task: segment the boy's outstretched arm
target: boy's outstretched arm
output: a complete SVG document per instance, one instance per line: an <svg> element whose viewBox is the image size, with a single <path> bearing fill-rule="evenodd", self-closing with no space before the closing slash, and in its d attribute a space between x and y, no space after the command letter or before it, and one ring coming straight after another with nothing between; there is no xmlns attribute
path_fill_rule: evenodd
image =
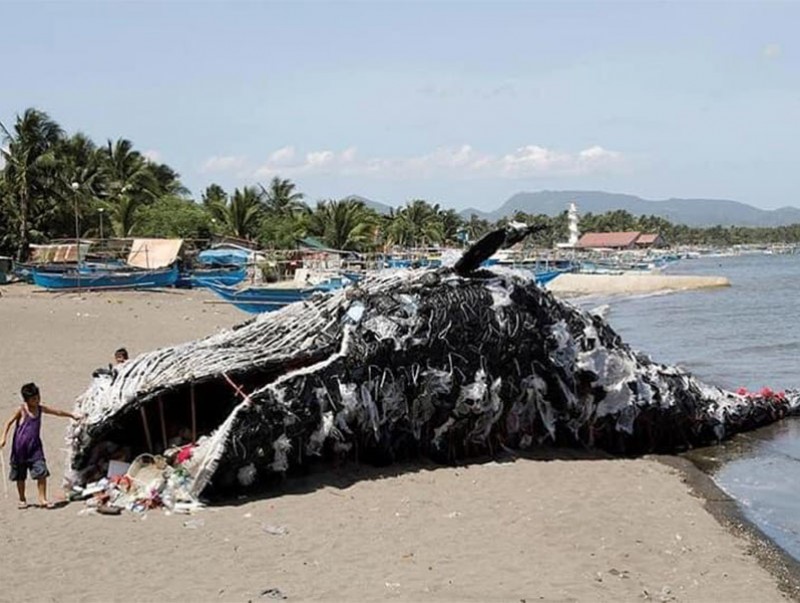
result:
<svg viewBox="0 0 800 603"><path fill-rule="evenodd" d="M9 419L5 425L3 429L2 438L0 438L0 448L4 447L6 443L8 431L10 430L11 426L21 418L21 410L22 409L18 408Z"/></svg>
<svg viewBox="0 0 800 603"><path fill-rule="evenodd" d="M66 417L70 418L75 421L80 420L77 416L69 412L54 408L49 407L44 405L40 405L40 408L43 413L61 417Z"/></svg>

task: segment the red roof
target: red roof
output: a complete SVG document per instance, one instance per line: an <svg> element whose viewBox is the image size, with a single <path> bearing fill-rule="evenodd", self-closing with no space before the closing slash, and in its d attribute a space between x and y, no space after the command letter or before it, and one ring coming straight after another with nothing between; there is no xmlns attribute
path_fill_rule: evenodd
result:
<svg viewBox="0 0 800 603"><path fill-rule="evenodd" d="M633 232L619 232L597 233L585 233L578 242L577 246L583 248L631 248L640 236L640 232L635 231Z"/></svg>
<svg viewBox="0 0 800 603"><path fill-rule="evenodd" d="M635 242L639 245L651 245L656 243L659 237L659 234L641 234Z"/></svg>

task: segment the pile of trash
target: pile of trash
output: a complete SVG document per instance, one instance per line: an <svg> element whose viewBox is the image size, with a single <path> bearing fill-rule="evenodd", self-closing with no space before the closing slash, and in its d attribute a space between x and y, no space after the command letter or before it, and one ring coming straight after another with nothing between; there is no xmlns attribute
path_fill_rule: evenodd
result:
<svg viewBox="0 0 800 603"><path fill-rule="evenodd" d="M132 463L115 460L109 461L106 476L98 480L81 485L71 483L68 494L69 501L85 501L86 506L102 514L115 515L125 510L140 514L155 509L163 509L169 512L191 514L204 506L191 492L192 472L196 467L194 451L199 447L190 444L182 447L168 450L163 455L139 454Z"/></svg>

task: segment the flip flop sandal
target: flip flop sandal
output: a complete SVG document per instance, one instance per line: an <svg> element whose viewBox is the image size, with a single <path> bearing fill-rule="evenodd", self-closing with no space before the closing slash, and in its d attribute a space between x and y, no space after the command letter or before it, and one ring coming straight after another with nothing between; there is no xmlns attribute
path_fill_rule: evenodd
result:
<svg viewBox="0 0 800 603"><path fill-rule="evenodd" d="M18 509L21 510L27 509L29 506L30 505L26 502L18 502Z"/></svg>

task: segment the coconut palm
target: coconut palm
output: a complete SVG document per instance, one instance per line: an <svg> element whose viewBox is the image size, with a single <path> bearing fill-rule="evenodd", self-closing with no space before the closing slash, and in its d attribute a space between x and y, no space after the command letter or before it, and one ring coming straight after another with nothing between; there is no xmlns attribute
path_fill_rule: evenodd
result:
<svg viewBox="0 0 800 603"><path fill-rule="evenodd" d="M146 160L154 177L158 184L158 191L161 196L182 197L189 195L189 191L180 181L178 173L168 165Z"/></svg>
<svg viewBox="0 0 800 603"><path fill-rule="evenodd" d="M220 203L224 205L227 201L228 196L224 189L219 185L214 183L208 186L203 193L201 197L203 206L208 209L212 206Z"/></svg>
<svg viewBox="0 0 800 603"><path fill-rule="evenodd" d="M53 150L63 136L63 132L59 125L44 112L30 108L25 111L22 116L18 115L12 131L0 123L7 149L1 150L5 165L3 169L6 192L6 198L10 201L9 208L12 221L16 223L17 237L17 259L21 261L26 258L30 236L30 218L34 203L47 194L48 186L47 180L52 178L56 160Z"/></svg>
<svg viewBox="0 0 800 603"><path fill-rule="evenodd" d="M340 200L328 200L320 201L310 217L308 229L309 234L321 238L327 246L335 249L359 251L370 247L373 243L378 216L359 200L347 198Z"/></svg>
<svg viewBox="0 0 800 603"><path fill-rule="evenodd" d="M140 153L134 150L132 142L126 139L119 139L115 142L108 140L106 146L100 150L100 155L105 189L105 196L113 203L124 193L136 203L148 203L157 198L162 192L160 184L150 162Z"/></svg>
<svg viewBox="0 0 800 603"><path fill-rule="evenodd" d="M413 200L397 211L392 222L390 232L391 239L394 244L413 247L430 244L440 243L444 238L443 225L439 215L439 206L430 204L423 200Z"/></svg>
<svg viewBox="0 0 800 603"><path fill-rule="evenodd" d="M70 236L75 233L73 220L77 212L83 227L81 232L94 234L98 229L98 196L102 186L100 164L96 146L89 137L80 132L63 139L54 150L57 156L57 175L52 184L52 203L46 208L40 209L39 216L47 219L49 236L54 237Z"/></svg>
<svg viewBox="0 0 800 603"><path fill-rule="evenodd" d="M235 189L233 194L227 202L218 198L209 202L206 207L215 223L224 234L243 239L251 240L257 235L263 212L260 192L253 187L245 187L241 189Z"/></svg>
<svg viewBox="0 0 800 603"><path fill-rule="evenodd" d="M296 185L288 179L282 179L275 177L271 180L269 188L259 185L264 197L265 210L269 213L273 213L279 216L295 215L309 209L303 201L304 195L295 191Z"/></svg>
<svg viewBox="0 0 800 603"><path fill-rule="evenodd" d="M121 193L114 203L110 204L107 214L111 231L115 237L125 238L133 235L138 225L138 210L140 203L125 193Z"/></svg>

